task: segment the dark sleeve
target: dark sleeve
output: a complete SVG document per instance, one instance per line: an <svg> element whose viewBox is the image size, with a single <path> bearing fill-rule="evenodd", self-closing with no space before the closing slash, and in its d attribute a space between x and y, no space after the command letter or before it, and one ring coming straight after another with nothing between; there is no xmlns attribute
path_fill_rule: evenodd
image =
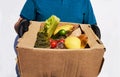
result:
<svg viewBox="0 0 120 77"><path fill-rule="evenodd" d="M99 27L95 24L93 25L91 25L91 27L93 31L97 36L100 40L101 38L101 32Z"/></svg>
<svg viewBox="0 0 120 77"><path fill-rule="evenodd" d="M30 24L30 22L28 20L24 19L20 22L18 29L18 36L21 37L22 37L25 32L28 31L29 28L28 28Z"/></svg>

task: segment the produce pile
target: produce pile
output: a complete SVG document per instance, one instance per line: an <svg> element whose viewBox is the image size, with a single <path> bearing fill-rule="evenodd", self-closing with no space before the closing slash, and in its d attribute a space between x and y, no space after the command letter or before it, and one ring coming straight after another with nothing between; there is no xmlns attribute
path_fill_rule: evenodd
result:
<svg viewBox="0 0 120 77"><path fill-rule="evenodd" d="M59 49L78 49L85 48L87 44L88 38L86 35L81 32L80 25L78 24L64 23L60 23L60 19L57 16L53 15L47 19L44 24L40 26L40 30L39 31L37 34L36 42L35 43L34 47L37 48L44 48Z"/></svg>

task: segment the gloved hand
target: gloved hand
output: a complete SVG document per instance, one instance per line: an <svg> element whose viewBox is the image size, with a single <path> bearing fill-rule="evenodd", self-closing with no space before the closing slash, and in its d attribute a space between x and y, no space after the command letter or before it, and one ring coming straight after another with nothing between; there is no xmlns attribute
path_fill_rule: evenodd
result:
<svg viewBox="0 0 120 77"><path fill-rule="evenodd" d="M99 27L96 25L91 25L91 27L93 31L98 37L100 40L101 38L101 33Z"/></svg>
<svg viewBox="0 0 120 77"><path fill-rule="evenodd" d="M22 37L25 32L28 31L28 26L29 28L30 22L28 20L24 19L20 22L18 29L18 36L21 37Z"/></svg>

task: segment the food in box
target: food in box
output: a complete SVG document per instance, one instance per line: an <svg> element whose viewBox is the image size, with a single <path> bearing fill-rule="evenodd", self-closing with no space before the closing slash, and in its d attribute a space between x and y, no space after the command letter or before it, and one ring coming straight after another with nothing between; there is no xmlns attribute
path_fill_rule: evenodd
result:
<svg viewBox="0 0 120 77"><path fill-rule="evenodd" d="M75 24L59 24L60 20L59 18L53 15L51 17L47 19L43 25L44 26L40 26L40 29L38 33L37 34L37 39L35 43L35 46L33 47L38 48L55 48L66 49L64 48L69 49L76 49L85 48L85 47L87 44L88 39L86 35L85 34L81 34L81 30L79 29L81 29L79 24L73 25Z"/></svg>
<svg viewBox="0 0 120 77"><path fill-rule="evenodd" d="M73 49L69 49L63 48L65 49L49 48L34 48L38 32L40 31L41 26L42 26L46 23L44 22L40 22L32 21L29 23L31 23L29 27L29 31L28 31L24 34L22 38L19 39L18 43L16 48L18 53L18 64L21 77L97 77L101 70L104 58L103 60L103 58L105 50L105 48L103 44L100 40L94 33L91 28L89 24L79 24L82 35L84 33L87 37L87 43L86 48ZM58 26L59 25L66 24L78 25L78 24L78 23L59 22Z"/></svg>

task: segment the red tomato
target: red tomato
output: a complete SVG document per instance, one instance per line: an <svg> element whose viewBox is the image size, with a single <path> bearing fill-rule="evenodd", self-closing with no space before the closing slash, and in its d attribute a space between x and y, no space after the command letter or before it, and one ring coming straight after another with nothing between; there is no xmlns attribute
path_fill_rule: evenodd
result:
<svg viewBox="0 0 120 77"><path fill-rule="evenodd" d="M57 41L55 40L51 40L50 44L51 48L55 48L57 45Z"/></svg>
<svg viewBox="0 0 120 77"><path fill-rule="evenodd" d="M60 39L59 42L64 43L65 40L64 39Z"/></svg>

